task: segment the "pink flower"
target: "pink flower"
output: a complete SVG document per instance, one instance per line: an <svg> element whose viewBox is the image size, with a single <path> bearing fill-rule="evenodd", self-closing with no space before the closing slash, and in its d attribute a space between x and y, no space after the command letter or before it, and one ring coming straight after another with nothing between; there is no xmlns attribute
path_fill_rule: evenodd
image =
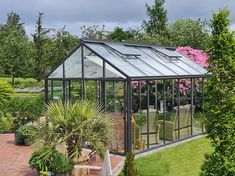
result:
<svg viewBox="0 0 235 176"><path fill-rule="evenodd" d="M208 67L208 59L209 57L204 51L200 50L194 49L188 46L184 47L179 47L175 50L184 56L197 63L203 67L206 68Z"/></svg>

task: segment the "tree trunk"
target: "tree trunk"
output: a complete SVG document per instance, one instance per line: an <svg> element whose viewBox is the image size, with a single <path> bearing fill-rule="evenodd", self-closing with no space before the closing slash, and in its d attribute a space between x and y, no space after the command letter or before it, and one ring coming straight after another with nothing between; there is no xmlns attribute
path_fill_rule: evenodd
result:
<svg viewBox="0 0 235 176"><path fill-rule="evenodd" d="M15 78L16 77L12 76L12 83L11 83L14 88L14 82Z"/></svg>

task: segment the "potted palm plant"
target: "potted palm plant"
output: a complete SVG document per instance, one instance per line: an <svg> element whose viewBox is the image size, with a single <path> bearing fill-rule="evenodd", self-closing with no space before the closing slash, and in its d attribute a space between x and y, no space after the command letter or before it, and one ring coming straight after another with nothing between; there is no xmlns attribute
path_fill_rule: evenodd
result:
<svg viewBox="0 0 235 176"><path fill-rule="evenodd" d="M76 164L81 161L82 155L82 149L87 148L91 149L91 153L87 154L87 158L83 161L88 161L94 154L98 154L99 156L103 157L106 150L106 146L111 143L113 131L115 124L115 119L111 117L103 111L102 106L86 100L80 101L73 103L68 102L64 102L60 101L52 102L48 105L46 115L47 119L47 123L38 127L38 131L37 140L35 140L34 146L40 146L43 142L47 145L52 145L56 147L63 146L66 150L68 158L72 160L74 164Z"/></svg>
<svg viewBox="0 0 235 176"><path fill-rule="evenodd" d="M135 120L137 127L139 128L138 135L139 136L136 142L136 149L144 150L143 149L145 148L146 144L146 140L143 140L142 137L142 128L146 122L147 118L145 113L138 113L134 116L136 117Z"/></svg>

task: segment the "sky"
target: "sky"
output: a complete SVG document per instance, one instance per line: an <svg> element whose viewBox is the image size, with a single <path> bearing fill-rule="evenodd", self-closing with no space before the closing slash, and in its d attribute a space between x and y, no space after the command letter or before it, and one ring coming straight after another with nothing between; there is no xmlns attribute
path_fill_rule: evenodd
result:
<svg viewBox="0 0 235 176"><path fill-rule="evenodd" d="M135 29L140 27L144 19L147 19L146 14L146 9L145 4L147 3L150 5L154 3L154 0L0 0L0 23L5 23L7 18L7 14L12 11L19 14L28 34L34 33L36 20L39 12L43 12L44 14L43 22L45 27L50 28L60 29L64 26L66 26L66 30L75 35L82 37L80 27L84 25L86 26L99 25L105 25L105 29L109 31L114 29L117 26L124 28L126 30L130 28ZM196 19L211 19L212 11L218 12L218 9L226 7L230 10L230 18L232 23L231 28L235 30L235 0L165 0L165 4L164 6L167 11L168 21L170 23L180 18L187 19L185 18Z"/></svg>

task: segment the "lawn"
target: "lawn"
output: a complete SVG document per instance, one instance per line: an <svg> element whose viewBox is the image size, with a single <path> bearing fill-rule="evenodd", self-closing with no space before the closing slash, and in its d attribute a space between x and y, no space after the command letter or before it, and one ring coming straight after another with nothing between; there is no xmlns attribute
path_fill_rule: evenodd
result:
<svg viewBox="0 0 235 176"><path fill-rule="evenodd" d="M144 176L198 176L200 171L200 168L203 162L204 158L204 154L208 152L212 152L213 150L208 139L204 138L201 138L182 144L176 146L147 156L136 159L136 163L138 170L139 173Z"/></svg>
<svg viewBox="0 0 235 176"><path fill-rule="evenodd" d="M43 87L44 83L43 85L43 81L38 82L38 81L32 78L15 78L15 83L14 87L16 88L20 88L35 87ZM10 77L0 77L0 80L6 81L10 83L11 85L11 81L12 81Z"/></svg>

